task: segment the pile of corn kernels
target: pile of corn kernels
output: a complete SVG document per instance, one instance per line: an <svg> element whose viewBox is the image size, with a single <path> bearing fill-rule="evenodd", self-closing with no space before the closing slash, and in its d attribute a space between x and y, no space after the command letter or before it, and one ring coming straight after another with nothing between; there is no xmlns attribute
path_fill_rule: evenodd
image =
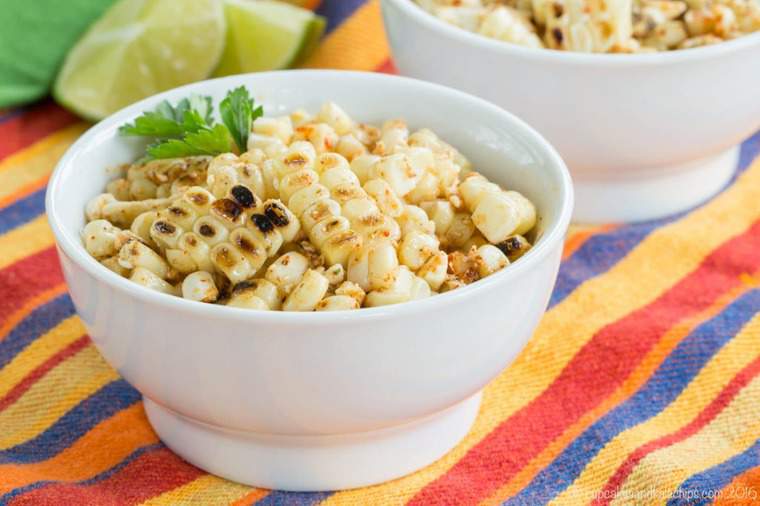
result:
<svg viewBox="0 0 760 506"><path fill-rule="evenodd" d="M692 48L721 42L760 30L760 0L416 0L419 5L444 21L488 37L530 47L585 52L637 53Z"/></svg>
<svg viewBox="0 0 760 506"><path fill-rule="evenodd" d="M334 103L326 103L315 117L300 109L287 116L256 118L246 153L149 161L122 167L123 176L107 184L106 192L88 202L83 238L87 251L109 269L145 287L193 300L251 309L297 311L345 310L400 303L455 289L496 272L524 254L531 246L525 235L535 227L537 213L532 203L518 192L504 190L472 170L469 162L455 149L427 128L411 133L403 120L388 121L380 128L355 122Z"/></svg>

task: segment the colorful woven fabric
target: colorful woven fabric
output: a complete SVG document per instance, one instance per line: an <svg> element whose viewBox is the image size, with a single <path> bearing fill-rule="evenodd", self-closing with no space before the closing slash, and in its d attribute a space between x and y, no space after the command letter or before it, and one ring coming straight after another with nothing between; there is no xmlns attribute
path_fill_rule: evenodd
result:
<svg viewBox="0 0 760 506"><path fill-rule="evenodd" d="M760 133L744 143L737 176L728 189L702 207L674 218L639 224L572 228L551 305L530 343L516 361L486 388L481 412L468 437L440 461L410 476L371 488L335 493L288 493L253 489L211 476L181 460L161 444L147 422L139 394L102 360L77 317L66 291L43 208L44 186L57 159L88 126L49 102L0 114L0 504L231 504L354 505L377 504L582 504L591 502L621 504L760 504ZM320 10L330 18L329 33L308 66L393 71L381 25L378 0L324 1Z"/></svg>

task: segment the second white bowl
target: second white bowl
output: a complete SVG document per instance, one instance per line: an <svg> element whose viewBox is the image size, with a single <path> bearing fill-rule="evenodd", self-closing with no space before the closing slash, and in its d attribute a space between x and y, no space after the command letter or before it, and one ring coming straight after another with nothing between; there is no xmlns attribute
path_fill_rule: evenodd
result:
<svg viewBox="0 0 760 506"><path fill-rule="evenodd" d="M592 222L635 221L660 217L693 207L719 191L733 175L738 157L738 144L760 127L760 32L709 47L652 54L589 54L527 48L474 34L440 21L410 0L382 0L384 20L396 65L401 74L444 84L481 96L518 115L542 133L556 147L571 170L576 190L575 220Z"/></svg>

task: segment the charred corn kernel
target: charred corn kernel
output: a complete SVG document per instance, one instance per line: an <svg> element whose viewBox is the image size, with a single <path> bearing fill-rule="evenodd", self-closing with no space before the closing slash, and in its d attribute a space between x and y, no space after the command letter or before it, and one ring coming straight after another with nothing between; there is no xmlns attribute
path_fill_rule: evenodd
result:
<svg viewBox="0 0 760 506"><path fill-rule="evenodd" d="M124 267L119 263L117 256L113 256L104 259L99 262L113 272L123 277L129 277L131 273L131 270Z"/></svg>
<svg viewBox="0 0 760 506"><path fill-rule="evenodd" d="M369 148L373 147L380 138L381 133L380 129L372 125L358 123L352 133L356 136L359 141Z"/></svg>
<svg viewBox="0 0 760 506"><path fill-rule="evenodd" d="M195 271L199 268L191 255L187 251L180 249L167 249L164 253L167 261L170 266L180 274L187 274Z"/></svg>
<svg viewBox="0 0 760 506"><path fill-rule="evenodd" d="M103 193L91 199L87 204L85 210L85 215L88 221L96 220L103 218L103 208L107 205L116 202L117 200L111 193Z"/></svg>
<svg viewBox="0 0 760 506"><path fill-rule="evenodd" d="M297 140L306 140L312 144L317 153L322 153L328 151L332 151L337 144L338 140L338 135L332 127L324 123L318 123L316 124L308 124L299 126L295 128L294 137Z"/></svg>
<svg viewBox="0 0 760 506"><path fill-rule="evenodd" d="M403 212L396 220L401 229L401 235L404 236L413 231L418 231L425 234L434 234L435 230L435 223L429 219L427 215L423 209L417 206L411 205L406 205Z"/></svg>
<svg viewBox="0 0 760 506"><path fill-rule="evenodd" d="M357 176L360 182L364 183L369 180L377 178L377 173L376 169L377 163L382 159L379 156L370 154L362 154L353 159L350 164L350 168Z"/></svg>
<svg viewBox="0 0 760 506"><path fill-rule="evenodd" d="M321 248L322 253L329 264L339 263L346 266L349 257L354 250L361 248L362 244L362 237L352 230L337 233L329 237L323 244Z"/></svg>
<svg viewBox="0 0 760 506"><path fill-rule="evenodd" d="M143 241L150 246L156 248L157 246L151 236L150 231L153 224L159 217L159 212L155 211L148 211L137 216L132 223L130 230Z"/></svg>
<svg viewBox="0 0 760 506"><path fill-rule="evenodd" d="M477 250L477 266L480 277L485 277L506 267L509 263L509 261L505 254L498 248L490 244L480 246Z"/></svg>
<svg viewBox="0 0 760 506"><path fill-rule="evenodd" d="M351 230L351 227L348 219L342 216L335 216L318 222L310 231L309 234L310 241L319 248L333 235Z"/></svg>
<svg viewBox="0 0 760 506"><path fill-rule="evenodd" d="M282 308L285 311L312 311L316 309L317 305L325 296L329 287L329 281L325 276L315 270L309 269L303 276L301 280L290 293L284 302Z"/></svg>
<svg viewBox="0 0 760 506"><path fill-rule="evenodd" d="M264 235L253 230L241 227L232 231L229 236L229 241L245 258L250 266L251 271L255 274L260 270L269 257L273 256L279 249L282 244L282 238L280 233Z"/></svg>
<svg viewBox="0 0 760 506"><path fill-rule="evenodd" d="M238 179L238 183L246 186L255 194L261 198L267 198L267 187L264 174L262 168L253 163L244 162L237 166ZM243 155L241 155L241 161L243 161Z"/></svg>
<svg viewBox="0 0 760 506"><path fill-rule="evenodd" d="M320 184L315 184L302 189L294 193L289 200L287 204L289 209L297 216L302 216L305 210L317 201L328 199L330 198L330 191L324 186Z"/></svg>
<svg viewBox="0 0 760 506"><path fill-rule="evenodd" d="M315 120L328 124L339 135L344 135L349 133L353 130L354 126L353 122L346 112L333 102L325 102L322 106L317 115Z"/></svg>
<svg viewBox="0 0 760 506"><path fill-rule="evenodd" d="M430 286L425 280L419 277L413 276L410 296L411 300L423 299L431 296L432 294Z"/></svg>
<svg viewBox="0 0 760 506"><path fill-rule="evenodd" d="M390 287L385 289L372 291L367 294L365 300L366 307L375 307L400 303L411 300L414 276L407 267L402 265L396 269L393 282Z"/></svg>
<svg viewBox="0 0 760 506"><path fill-rule="evenodd" d="M352 298L356 301L358 306L360 306L363 304L366 294L364 290L359 286L355 283L348 281L344 281L335 291L335 295L343 295L348 296Z"/></svg>
<svg viewBox="0 0 760 506"><path fill-rule="evenodd" d="M195 232L186 232L181 236L177 245L179 249L186 253L190 256L197 269L212 272L214 267L210 260L210 249L209 244L204 241Z"/></svg>
<svg viewBox="0 0 760 506"><path fill-rule="evenodd" d="M425 262L438 251L439 245L439 241L434 235L422 233L418 231L412 231L404 236L399 246L399 261L414 271L422 267Z"/></svg>
<svg viewBox="0 0 760 506"><path fill-rule="evenodd" d="M150 271L162 279L166 278L169 270L169 266L163 258L154 251L144 244L137 240L129 240L119 249L119 262L125 269L132 269L143 268Z"/></svg>
<svg viewBox="0 0 760 506"><path fill-rule="evenodd" d="M235 285L232 289L232 298L238 296L243 292L247 292L265 302L268 308L272 310L277 310L281 309L282 303L281 295L276 285L266 279L260 278L244 281Z"/></svg>
<svg viewBox="0 0 760 506"><path fill-rule="evenodd" d="M387 182L382 179L373 179L364 183L363 188L367 193L375 202L381 212L386 215L394 218L400 216L404 210L404 203L395 193Z"/></svg>
<svg viewBox="0 0 760 506"><path fill-rule="evenodd" d="M448 265L448 257L446 253L442 251L438 251L429 258L426 261L417 272L417 276L425 280L433 290L438 290L446 278Z"/></svg>
<svg viewBox="0 0 760 506"><path fill-rule="evenodd" d="M336 148L336 152L343 156L350 162L358 157L367 153L367 148L352 134L348 134L340 137Z"/></svg>
<svg viewBox="0 0 760 506"><path fill-rule="evenodd" d="M109 182L106 186L106 192L113 195L118 200L125 201L132 200L132 193L130 190L131 183L128 179L120 178ZM132 182L144 181L148 181L145 179L141 179Z"/></svg>
<svg viewBox="0 0 760 506"><path fill-rule="evenodd" d="M445 200L434 200L420 203L420 208L424 210L429 218L435 225L435 233L439 236L444 236L451 226L454 220L455 210L451 203Z"/></svg>
<svg viewBox="0 0 760 506"><path fill-rule="evenodd" d="M117 227L127 229L138 215L151 210L159 210L167 207L171 204L171 199L151 199L142 201L116 201L105 204L101 209L101 217L109 221Z"/></svg>
<svg viewBox="0 0 760 506"><path fill-rule="evenodd" d="M293 134L293 126L291 118L287 116L275 117L257 117L253 124L253 132L260 135L275 137L287 145L291 141Z"/></svg>
<svg viewBox="0 0 760 506"><path fill-rule="evenodd" d="M315 202L308 207L301 215L301 221L304 229L311 231L316 224L326 219L333 217L340 216L341 211L340 204L334 200L330 199L323 199Z"/></svg>
<svg viewBox="0 0 760 506"><path fill-rule="evenodd" d="M215 218L225 227L230 230L245 224L246 216L244 213L244 209L236 202L229 198L221 198L214 201L211 205L209 215Z"/></svg>
<svg viewBox="0 0 760 506"><path fill-rule="evenodd" d="M142 267L136 267L132 272L129 279L134 282L147 288L157 291L169 294L177 294L177 290L170 284L150 270Z"/></svg>
<svg viewBox="0 0 760 506"><path fill-rule="evenodd" d="M345 295L332 295L321 300L316 307L316 311L335 311L359 309L360 305L355 298Z"/></svg>
<svg viewBox="0 0 760 506"><path fill-rule="evenodd" d="M340 184L333 187L330 191L331 197L339 203L343 207L348 202L355 199L367 199L368 197L367 193L359 186L352 183L350 184Z"/></svg>
<svg viewBox="0 0 760 506"><path fill-rule="evenodd" d="M309 267L309 260L303 255L296 252L290 252L281 256L267 268L265 278L278 287L282 293L288 294L294 286L298 284Z"/></svg>
<svg viewBox="0 0 760 506"><path fill-rule="evenodd" d="M109 257L117 253L116 240L119 230L106 220L95 220L86 224L82 232L86 250L93 256L97 258Z"/></svg>
<svg viewBox="0 0 760 506"><path fill-rule="evenodd" d="M408 156L402 153L398 153L383 157L378 161L375 168L378 176L387 181L393 190L399 197L403 197L413 190L422 174L418 169L411 164Z"/></svg>
<svg viewBox="0 0 760 506"><path fill-rule="evenodd" d="M452 221L445 234L445 239L448 246L453 247L461 247L468 242L475 232L476 228L470 216L465 213L455 213Z"/></svg>
<svg viewBox="0 0 760 506"><path fill-rule="evenodd" d="M264 214L270 221L276 230L282 235L283 241L288 242L295 240L298 236L301 229L300 223L295 213L280 201L276 199L270 199L264 202L263 207Z"/></svg>
<svg viewBox="0 0 760 506"><path fill-rule="evenodd" d="M254 276L257 270L252 266L243 252L234 245L228 242L223 242L211 248L210 253L210 259L216 269L227 277L233 285Z"/></svg>
<svg viewBox="0 0 760 506"><path fill-rule="evenodd" d="M191 228L198 216L193 207L185 201L178 199L173 202L168 208L159 212L158 219L168 221L178 226L183 229Z"/></svg>
<svg viewBox="0 0 760 506"><path fill-rule="evenodd" d="M276 156L286 150L286 147L282 140L277 137L253 133L248 137L247 146L248 150L253 150L258 149L264 152L267 156L272 157Z"/></svg>
<svg viewBox="0 0 760 506"><path fill-rule="evenodd" d="M183 297L187 299L203 302L213 302L217 300L219 292L211 274L205 271L198 271L188 275L183 281L181 287Z"/></svg>
<svg viewBox="0 0 760 506"><path fill-rule="evenodd" d="M306 188L319 182L320 178L316 172L310 169L304 169L289 173L284 176L280 180L278 187L279 187L280 197L283 201L288 202L292 195L300 189Z"/></svg>
<svg viewBox="0 0 760 506"><path fill-rule="evenodd" d="M510 262L513 262L526 253L531 247L530 243L528 242L526 238L520 235L514 235L495 245L506 255Z"/></svg>
<svg viewBox="0 0 760 506"><path fill-rule="evenodd" d="M390 155L400 149L407 147L409 132L407 125L403 120L389 120L384 123L381 129L379 140L375 144L374 153L380 155Z"/></svg>
<svg viewBox="0 0 760 506"><path fill-rule="evenodd" d="M193 232L206 243L211 246L221 243L227 239L229 232L222 222L212 216L209 215L200 217L193 225Z"/></svg>
<svg viewBox="0 0 760 506"><path fill-rule="evenodd" d="M338 168L350 170L350 163L345 157L338 153L332 152L318 154L315 164L315 170L321 175L329 170Z"/></svg>
<svg viewBox="0 0 760 506"><path fill-rule="evenodd" d="M176 248L180 237L183 233L183 229L177 225L160 215L158 219L154 221L150 228L150 234L153 241L161 248L167 248L172 249Z"/></svg>

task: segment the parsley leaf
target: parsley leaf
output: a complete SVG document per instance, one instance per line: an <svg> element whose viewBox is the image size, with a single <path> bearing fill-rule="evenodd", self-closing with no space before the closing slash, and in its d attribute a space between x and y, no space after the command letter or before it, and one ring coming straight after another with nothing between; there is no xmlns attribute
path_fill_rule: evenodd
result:
<svg viewBox="0 0 760 506"><path fill-rule="evenodd" d="M248 91L243 85L227 93L225 99L220 103L219 107L222 120L229 130L240 152L247 151L247 143L251 128L254 120L262 115L263 111L262 107L254 108L254 101L250 96Z"/></svg>
<svg viewBox="0 0 760 506"><path fill-rule="evenodd" d="M221 124L217 124L212 128L206 128L186 134L183 139L169 139L152 144L147 149L148 156L155 159L172 158L203 155L215 155L230 152L232 149L230 133L226 126Z"/></svg>
<svg viewBox="0 0 760 506"><path fill-rule="evenodd" d="M194 95L189 98L183 99L174 107L167 101L163 101L156 107L155 111L146 112L135 120L135 124L126 124L119 128L121 135L146 136L164 138L178 138L189 132L195 132L211 124L211 116L212 112L211 97Z"/></svg>

